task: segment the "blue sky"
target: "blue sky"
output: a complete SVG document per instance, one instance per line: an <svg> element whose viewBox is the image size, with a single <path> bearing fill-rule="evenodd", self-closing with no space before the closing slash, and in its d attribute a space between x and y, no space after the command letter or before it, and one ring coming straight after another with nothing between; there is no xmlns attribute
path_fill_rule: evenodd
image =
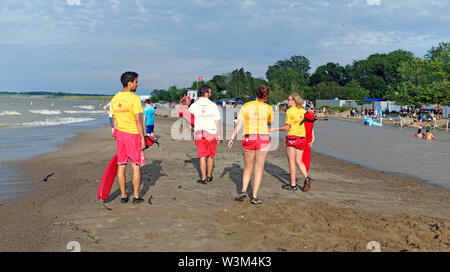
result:
<svg viewBox="0 0 450 272"><path fill-rule="evenodd" d="M355 60L363 59L374 53L386 53L398 49L409 50L420 58L433 46L450 41L450 0L320 0L314 1L200 0L175 1L170 0L0 0L0 78L3 85L0 91L54 91L113 94L121 89L120 76L123 71L132 70L140 74L140 86L137 93L143 94L145 90L166 89L173 85L180 88L190 86L199 74L209 79L216 74L221 74L242 67L256 77L264 77L267 67L278 60L301 54L311 61L311 73L320 65L330 62L337 62L342 65L348 64Z"/></svg>

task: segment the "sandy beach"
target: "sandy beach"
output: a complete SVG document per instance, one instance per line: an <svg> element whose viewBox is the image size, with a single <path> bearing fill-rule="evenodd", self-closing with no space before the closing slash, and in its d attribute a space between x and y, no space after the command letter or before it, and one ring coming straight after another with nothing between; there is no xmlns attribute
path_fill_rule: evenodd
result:
<svg viewBox="0 0 450 272"><path fill-rule="evenodd" d="M256 251L301 251L368 251L367 244L371 241L378 241L382 251L450 251L450 191L429 185L420 180L377 171L326 156L313 153L310 175L314 180L310 192L282 190L281 185L289 180L288 165L283 145L268 155L259 197L265 202L255 207L247 201L240 203L233 200L241 185L243 159L240 142L228 149L225 142L218 147L213 181L206 185L197 183L199 176L197 152L193 141L175 141L170 136L170 130L175 118L157 116L155 122L155 133L160 136L161 147L153 146L145 152L147 164L142 169L141 195L146 201L140 205L121 204L117 181L113 186L110 197L104 203L96 198L98 185L105 168L116 149L109 126L85 132L63 143L60 151L49 153L18 163L34 183L33 194L0 205L0 251L38 251L65 252L68 241L80 242L81 251L235 251L239 252ZM131 168L127 167L128 194L131 195ZM45 182L41 179L51 172L56 173Z"/></svg>

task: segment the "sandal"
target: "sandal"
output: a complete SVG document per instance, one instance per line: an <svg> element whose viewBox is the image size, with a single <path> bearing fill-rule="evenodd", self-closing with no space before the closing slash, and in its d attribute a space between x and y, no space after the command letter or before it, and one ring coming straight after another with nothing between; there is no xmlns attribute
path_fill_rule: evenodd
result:
<svg viewBox="0 0 450 272"><path fill-rule="evenodd" d="M207 184L207 179L201 180L201 179L196 182L203 184Z"/></svg>
<svg viewBox="0 0 450 272"><path fill-rule="evenodd" d="M288 184L284 184L280 187L287 190L291 190L296 191L297 189L297 185L291 186L293 185Z"/></svg>
<svg viewBox="0 0 450 272"><path fill-rule="evenodd" d="M207 177L206 181L209 182L211 182L213 179L212 175L211 177Z"/></svg>
<svg viewBox="0 0 450 272"><path fill-rule="evenodd" d="M134 196L132 204L133 203L134 204L138 204L144 201L144 199L140 197L136 198Z"/></svg>
<svg viewBox="0 0 450 272"><path fill-rule="evenodd" d="M238 195L235 199L235 201L239 201L241 202L245 200L247 196L246 192L242 192L238 194Z"/></svg>
<svg viewBox="0 0 450 272"><path fill-rule="evenodd" d="M301 191L306 192L310 190L310 188L312 179L310 177L306 177L304 181L304 183L303 190Z"/></svg>
<svg viewBox="0 0 450 272"><path fill-rule="evenodd" d="M128 203L129 199L128 197L124 197L126 198L121 198L121 203L124 204Z"/></svg>
<svg viewBox="0 0 450 272"><path fill-rule="evenodd" d="M250 203L255 204L261 204L264 202L260 199L254 198L252 196L252 200L251 198Z"/></svg>

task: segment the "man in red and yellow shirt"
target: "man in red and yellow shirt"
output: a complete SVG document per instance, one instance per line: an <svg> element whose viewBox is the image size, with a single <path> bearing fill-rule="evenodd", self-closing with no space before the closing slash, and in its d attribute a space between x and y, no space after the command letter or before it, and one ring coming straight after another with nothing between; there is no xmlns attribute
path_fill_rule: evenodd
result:
<svg viewBox="0 0 450 272"><path fill-rule="evenodd" d="M134 93L138 86L138 74L134 72L124 72L121 77L121 81L123 85L123 89L115 95L111 101L111 112L113 116L114 132L113 136L116 140L116 152L118 159L118 181L121 193L121 203L127 203L129 199L125 190L126 179L125 172L128 161L132 164L132 169L133 173L132 180L134 195L133 203L135 204L145 201L139 195L139 191L141 179L140 166L145 165L145 155L144 151L145 147L144 128L141 114L143 114L142 103L139 97Z"/></svg>

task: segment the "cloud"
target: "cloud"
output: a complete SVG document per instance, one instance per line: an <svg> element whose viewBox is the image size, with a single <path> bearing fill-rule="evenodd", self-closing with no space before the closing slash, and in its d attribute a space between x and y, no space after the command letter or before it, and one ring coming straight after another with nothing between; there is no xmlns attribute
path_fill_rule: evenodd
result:
<svg viewBox="0 0 450 272"><path fill-rule="evenodd" d="M376 5L379 6L381 5L381 0L366 0L367 4L370 6Z"/></svg>
<svg viewBox="0 0 450 272"><path fill-rule="evenodd" d="M248 1L244 1L243 4L244 7L249 7L255 5L255 2L254 1L246 0Z"/></svg>
<svg viewBox="0 0 450 272"><path fill-rule="evenodd" d="M302 3L296 2L294 3L290 3L289 6L290 9L294 8L298 6L302 6Z"/></svg>
<svg viewBox="0 0 450 272"><path fill-rule="evenodd" d="M121 4L122 3L118 0L110 0L113 9L117 9Z"/></svg>
<svg viewBox="0 0 450 272"><path fill-rule="evenodd" d="M81 4L81 0L66 0L67 5L72 6L80 6Z"/></svg>
<svg viewBox="0 0 450 272"><path fill-rule="evenodd" d="M382 48L400 46L407 46L413 44L422 44L427 41L432 37L429 35L418 35L415 33L407 33L395 31L384 32L376 31L358 31L360 32L349 33L345 35L338 35L338 37L334 37L328 38L321 42L320 46L327 48L341 47L339 48L351 47Z"/></svg>
<svg viewBox="0 0 450 272"><path fill-rule="evenodd" d="M146 10L140 2L139 0L136 0L136 4L137 4L139 10L142 14L146 14L147 12Z"/></svg>
<svg viewBox="0 0 450 272"><path fill-rule="evenodd" d="M417 0L413 6L406 0L387 1L375 0L304 1L300 0L261 1L251 0L198 0L178 1L156 0L149 1L95 0L0 0L0 48L5 49L0 51L0 74L18 73L30 78L38 77L64 70L67 74L61 75L60 85L86 89L116 87L115 81L109 85L109 79L99 83L98 77L107 79L121 73L123 69L134 69L146 76L149 88L169 88L169 83L182 87L190 85L197 74L208 76L229 72L242 67L256 76L263 76L268 66L279 60L295 55L302 55L310 59L312 68L328 62L351 63L352 59L362 59L374 53L383 53L398 49L408 50L419 56L423 56L429 48L441 42L450 40L449 15L450 2L442 0ZM45 86L46 82L28 80L21 85L32 89L34 85ZM80 71L87 71L96 81L85 82ZM133 65L129 68L123 59L133 59ZM8 83L7 88L15 89L14 83ZM15 78L7 82L18 82L21 78ZM4 61L13 57L20 61Z"/></svg>

